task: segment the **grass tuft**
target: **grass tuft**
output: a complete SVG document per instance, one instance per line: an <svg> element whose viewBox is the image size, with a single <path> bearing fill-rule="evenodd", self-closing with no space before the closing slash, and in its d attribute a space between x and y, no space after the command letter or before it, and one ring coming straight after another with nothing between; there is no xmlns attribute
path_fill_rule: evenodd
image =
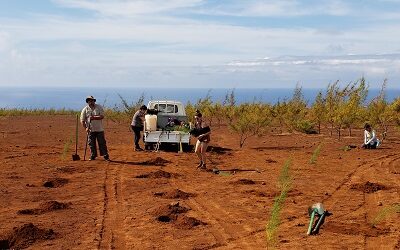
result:
<svg viewBox="0 0 400 250"><path fill-rule="evenodd" d="M394 205L387 206L383 208L379 211L371 223L373 227L380 223L385 219L390 216L391 216L396 213L400 213L400 204L392 204Z"/></svg>

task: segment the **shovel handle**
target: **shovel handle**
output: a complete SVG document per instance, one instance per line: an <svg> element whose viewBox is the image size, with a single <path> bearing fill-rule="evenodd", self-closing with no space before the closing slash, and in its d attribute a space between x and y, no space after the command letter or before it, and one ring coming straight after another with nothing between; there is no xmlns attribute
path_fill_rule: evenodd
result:
<svg viewBox="0 0 400 250"><path fill-rule="evenodd" d="M77 156L78 141L78 129L79 117L77 113L76 118L76 135L75 142L76 146L75 144L76 148L75 153Z"/></svg>
<svg viewBox="0 0 400 250"><path fill-rule="evenodd" d="M313 224L316 211L315 207L312 211L310 219L309 227L308 228L307 235L310 235L311 234L312 226Z"/></svg>
<svg viewBox="0 0 400 250"><path fill-rule="evenodd" d="M326 210L319 218L317 223L313 231L313 232L317 233L315 232L319 232L318 231L323 222L324 218L326 215Z"/></svg>

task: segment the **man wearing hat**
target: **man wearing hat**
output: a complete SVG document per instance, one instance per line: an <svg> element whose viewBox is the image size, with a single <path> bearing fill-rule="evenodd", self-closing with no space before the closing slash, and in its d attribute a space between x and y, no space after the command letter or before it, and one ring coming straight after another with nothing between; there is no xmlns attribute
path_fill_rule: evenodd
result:
<svg viewBox="0 0 400 250"><path fill-rule="evenodd" d="M97 140L100 152L100 156L103 156L105 160L109 161L109 157L104 134L104 128L102 122L104 115L104 111L102 106L95 103L96 99L92 96L87 96L86 99L87 106L85 106L82 110L80 118L82 124L88 134L88 142L90 149L91 153L90 160L94 160L97 156L97 152L96 141Z"/></svg>

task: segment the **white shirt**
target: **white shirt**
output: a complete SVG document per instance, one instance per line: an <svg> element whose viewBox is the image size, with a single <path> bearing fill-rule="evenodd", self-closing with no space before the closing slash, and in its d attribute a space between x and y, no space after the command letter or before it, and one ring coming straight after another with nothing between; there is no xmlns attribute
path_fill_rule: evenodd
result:
<svg viewBox="0 0 400 250"><path fill-rule="evenodd" d="M94 120L90 121L88 117L96 115L100 115L104 116L104 111L102 106L97 104L94 104L94 109L91 109L89 105L85 106L82 110L80 118L81 121L86 121L87 126L88 125L90 124L90 128L92 132L100 132L104 131L104 126L103 128L102 120Z"/></svg>
<svg viewBox="0 0 400 250"><path fill-rule="evenodd" d="M370 132L366 130L364 132L364 144L371 144L377 142L377 140L376 135L374 130L373 130Z"/></svg>

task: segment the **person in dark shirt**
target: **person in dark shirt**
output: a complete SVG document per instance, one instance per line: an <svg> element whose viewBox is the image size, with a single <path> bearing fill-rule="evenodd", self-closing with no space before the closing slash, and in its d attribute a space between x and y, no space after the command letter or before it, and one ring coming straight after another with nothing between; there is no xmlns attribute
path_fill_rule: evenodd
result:
<svg viewBox="0 0 400 250"><path fill-rule="evenodd" d="M132 119L131 126L132 130L134 134L134 137L135 151L143 151L139 144L139 139L140 141L141 136L140 132L143 131L144 125L144 121L147 110L147 107L144 105L143 104L137 112L136 111Z"/></svg>

